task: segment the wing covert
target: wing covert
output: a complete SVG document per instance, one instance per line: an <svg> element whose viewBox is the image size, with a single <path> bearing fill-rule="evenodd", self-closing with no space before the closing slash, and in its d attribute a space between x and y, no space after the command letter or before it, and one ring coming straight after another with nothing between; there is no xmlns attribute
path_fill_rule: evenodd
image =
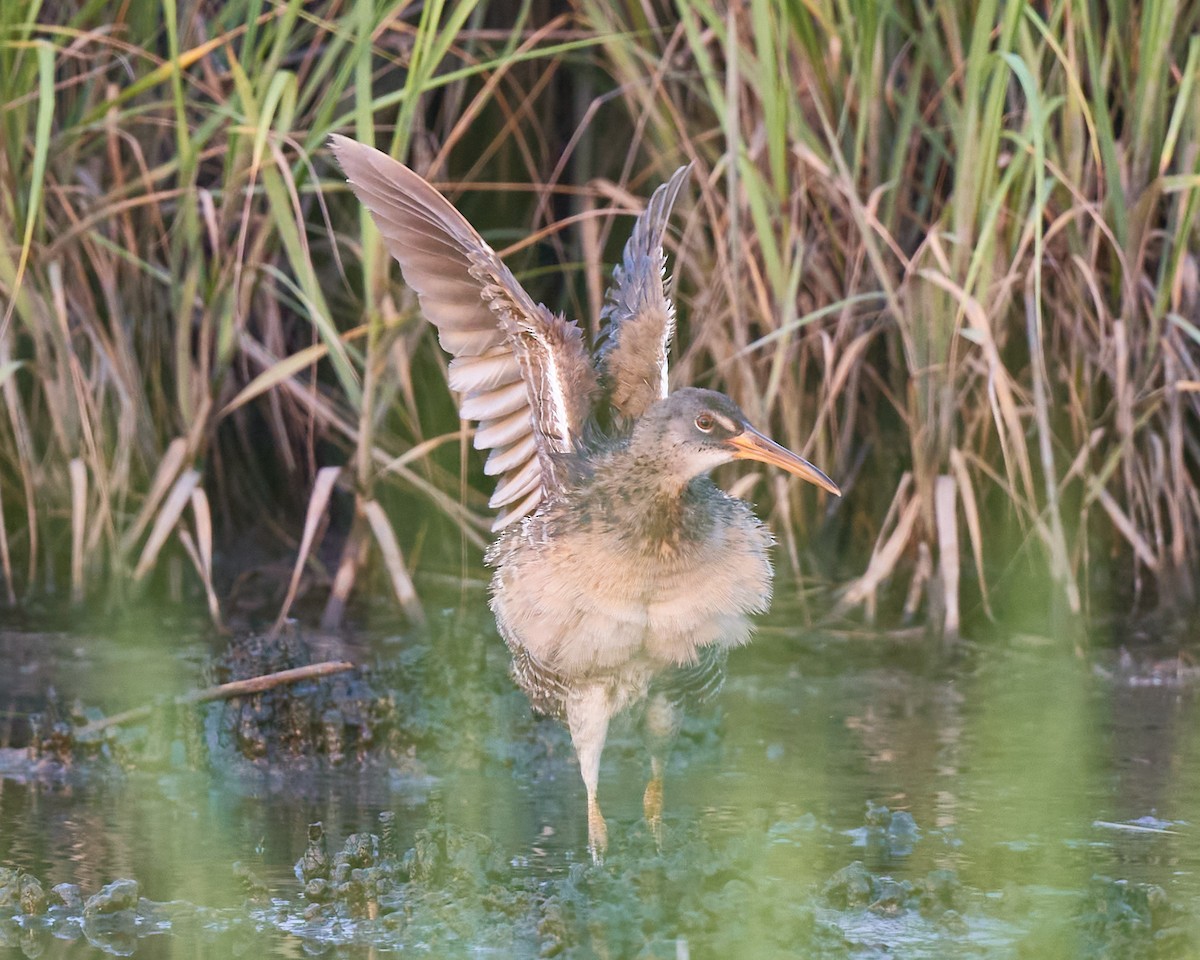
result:
<svg viewBox="0 0 1200 960"><path fill-rule="evenodd" d="M416 173L381 152L337 134L331 138L332 148L357 197L371 213L389 252L398 261L406 284L416 293L424 315L436 327L440 344L450 355L449 386L460 395L460 417L478 422L474 447L491 450L484 473L500 477L489 505L502 510L492 529L501 528L532 513L546 496L562 487L560 455L574 452L590 409L596 379L578 326L534 302L483 238L439 192Z"/></svg>
<svg viewBox="0 0 1200 960"><path fill-rule="evenodd" d="M682 186L691 172L691 164L680 168L654 192L645 210L638 218L623 251L622 261L615 268L601 316L602 324L598 357L601 375L615 413L628 420L636 420L656 401L667 396L668 353L675 326L674 306L665 290L666 259L663 248L663 238L671 210Z"/></svg>

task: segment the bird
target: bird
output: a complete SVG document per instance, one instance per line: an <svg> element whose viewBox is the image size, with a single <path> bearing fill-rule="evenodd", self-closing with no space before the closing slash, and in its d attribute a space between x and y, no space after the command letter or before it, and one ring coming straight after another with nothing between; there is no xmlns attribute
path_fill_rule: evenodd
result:
<svg viewBox="0 0 1200 960"><path fill-rule="evenodd" d="M661 843L664 761L686 697L707 695L719 685L726 653L750 640L753 616L767 611L772 594L771 534L746 502L722 492L708 476L714 468L734 460L754 460L781 468L838 497L842 491L820 469L756 429L736 403L723 393L691 386L668 390L668 357L676 325L663 244L671 210L691 170L685 165L655 190L632 230L604 301L594 356L579 325L532 299L492 248L445 197L413 170L372 147L336 134L330 144L353 192L365 206L450 360L447 377L463 420L476 422L473 445L488 452L484 473L499 478L488 505L498 511L485 561L493 570L489 604L512 657L512 675L536 711L565 720L578 760L587 800L588 849L594 861L603 861L609 832L597 798L601 755L610 722L621 710L643 707L652 769L642 802L646 820Z"/></svg>

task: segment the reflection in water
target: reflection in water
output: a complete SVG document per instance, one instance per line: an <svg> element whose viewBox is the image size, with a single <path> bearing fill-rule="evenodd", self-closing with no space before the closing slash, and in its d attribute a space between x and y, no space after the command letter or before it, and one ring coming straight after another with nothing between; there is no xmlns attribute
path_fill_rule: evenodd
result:
<svg viewBox="0 0 1200 960"><path fill-rule="evenodd" d="M1064 651L1016 640L979 651L959 663L934 662L885 640L813 638L779 628L732 659L722 694L685 720L665 773L669 792L661 852L641 819L646 758L635 717L615 725L605 759L610 815L621 827L603 869L589 864L578 774L568 736L557 724L536 719L507 678L507 653L489 624L449 611L423 639L374 630L356 659L377 665L367 682L393 699L396 730L367 763L310 761L271 769L217 748L210 769L189 770L178 742L152 762L134 745L125 757L33 770L9 750L0 761L0 867L21 868L51 884L77 882L86 896L118 877L134 877L150 901L186 900L192 912L166 912L176 937L136 940L138 955L227 955L232 938L280 953L319 950L322 943L402 947L423 944L438 954L566 955L843 956L866 948L887 956L1133 956L1190 956L1198 944L1200 783L1194 692L1185 687L1140 687L1092 669ZM82 690L87 704L113 708L198 682L197 655L168 655L159 640L5 636L0 651L12 665L0 693L10 748L21 743L20 713L52 682L68 704ZM350 901L306 902L293 871L314 820L323 822L332 855L352 833L381 832L379 814L394 813L393 858L380 867L375 920L350 920ZM21 945L30 934L0 906L0 942ZM45 932L36 944L47 956L68 948ZM137 688L135 662L144 662L148 685ZM256 895L250 875L281 903Z"/></svg>

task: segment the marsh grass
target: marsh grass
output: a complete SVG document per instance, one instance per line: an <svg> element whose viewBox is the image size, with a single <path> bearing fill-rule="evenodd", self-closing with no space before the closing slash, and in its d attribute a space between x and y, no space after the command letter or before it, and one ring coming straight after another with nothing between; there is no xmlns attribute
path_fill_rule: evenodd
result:
<svg viewBox="0 0 1200 960"><path fill-rule="evenodd" d="M615 62L631 113L642 117L652 155L680 142L707 175L702 205L707 229L685 233L686 277L710 279L689 289L690 344L680 381L714 369L737 396L791 443L852 481L837 537L852 558L863 535L876 539L864 573L845 588L841 603L873 611L886 587L912 616L926 599L931 619L955 633L964 567L974 565L971 595L987 613L989 584L1003 585L1006 566L1031 561L1049 572L1069 610L1078 613L1116 569L1150 602L1191 600L1197 557L1197 294L1196 227L1199 100L1194 95L1200 49L1194 7L1166 2L1122 5L1100 20L1094 8L1072 4L779 5L758 1L722 8L700 1L678 5L678 22ZM829 519L787 498L812 495L796 486L774 500L785 530L812 536L795 518ZM637 18L598 2L587 11L613 33Z"/></svg>
<svg viewBox="0 0 1200 960"><path fill-rule="evenodd" d="M248 538L275 543L295 560L288 607L307 569L324 585L329 623L341 617L365 562L378 556L401 603L420 616L409 568L443 563L486 538L485 486L444 388L444 360L323 146L331 132L345 132L406 159L448 190L540 297L594 319L610 263L638 202L680 162L696 163L695 185L671 239L683 320L673 378L727 389L758 420L840 480L849 496L835 505L777 477L742 478L738 487L770 512L792 569L840 581L842 609L924 618L950 632L1038 568L1070 612L1106 607L1110 590L1140 605L1193 600L1200 522L1200 351L1196 210L1200 189L1199 11L1185 2L1000 4L783 5L757 0L726 6L683 0L671 7L579 0L555 17L528 3L149 3L64 5L0 2L0 578L7 603L49 592L119 600L147 582L194 584L216 618Z"/></svg>

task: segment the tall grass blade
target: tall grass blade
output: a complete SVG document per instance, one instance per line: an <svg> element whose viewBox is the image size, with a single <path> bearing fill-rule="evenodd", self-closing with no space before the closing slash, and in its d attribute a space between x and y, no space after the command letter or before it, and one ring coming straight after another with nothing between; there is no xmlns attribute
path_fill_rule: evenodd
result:
<svg viewBox="0 0 1200 960"><path fill-rule="evenodd" d="M8 303L0 322L0 341L4 340L16 306L30 258L38 217L41 212L56 99L54 87L55 49L48 41L39 40L34 42L36 53L38 76L38 88L36 124L32 144L33 154L29 181L22 241L15 274L8 292Z"/></svg>
<svg viewBox="0 0 1200 960"><path fill-rule="evenodd" d="M270 632L276 637L285 624L298 592L302 576L315 542L318 529L326 513L333 490L342 471L341 467L324 467L319 470L309 499L301 541L286 595Z"/></svg>
<svg viewBox="0 0 1200 960"><path fill-rule="evenodd" d="M961 624L959 605L959 582L961 565L959 551L957 509L957 490L955 478L950 475L940 475L935 482L935 524L937 532L940 582L943 611L942 633L944 641L958 640Z"/></svg>
<svg viewBox="0 0 1200 960"><path fill-rule="evenodd" d="M77 605L82 603L85 589L84 568L88 489L86 466L80 458L73 458L69 464L72 509L71 514L71 602Z"/></svg>
<svg viewBox="0 0 1200 960"><path fill-rule="evenodd" d="M154 518L154 523L132 575L134 583L141 581L154 566L162 549L171 533L176 527L200 479L200 473L193 469L187 469L179 476L159 511Z"/></svg>
<svg viewBox="0 0 1200 960"><path fill-rule="evenodd" d="M410 618L417 623L425 623L425 615L418 598L393 529L381 505L376 501L369 501L363 504L363 512L379 547L397 600Z"/></svg>
<svg viewBox="0 0 1200 960"><path fill-rule="evenodd" d="M191 492L190 500L196 529L196 537L194 549L186 528L180 528L181 538L186 537L185 544L193 558L204 587L210 616L215 627L219 630L223 629L220 605L213 582L213 554L214 546L212 513L207 494L202 486L197 485Z"/></svg>
<svg viewBox="0 0 1200 960"><path fill-rule="evenodd" d="M185 464L188 447L187 440L178 436L168 445L160 461L144 503L135 520L126 533L122 543L122 551L128 553L141 537Z"/></svg>
<svg viewBox="0 0 1200 960"><path fill-rule="evenodd" d="M17 599L13 577L13 572L9 544L9 538L5 516L3 494L3 479L0 475L0 572L4 579L5 595L7 603L10 607L16 605Z"/></svg>

